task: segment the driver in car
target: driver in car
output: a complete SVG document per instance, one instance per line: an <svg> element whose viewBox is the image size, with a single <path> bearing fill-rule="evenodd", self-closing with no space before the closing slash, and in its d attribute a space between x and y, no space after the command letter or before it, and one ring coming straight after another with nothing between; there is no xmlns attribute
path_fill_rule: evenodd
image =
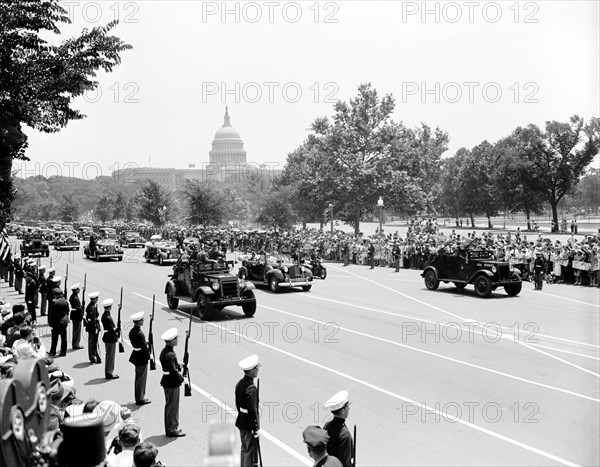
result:
<svg viewBox="0 0 600 467"><path fill-rule="evenodd" d="M224 258L223 252L218 249L218 245L216 241L212 243L212 248L209 250L208 255L208 259L217 261L225 259Z"/></svg>

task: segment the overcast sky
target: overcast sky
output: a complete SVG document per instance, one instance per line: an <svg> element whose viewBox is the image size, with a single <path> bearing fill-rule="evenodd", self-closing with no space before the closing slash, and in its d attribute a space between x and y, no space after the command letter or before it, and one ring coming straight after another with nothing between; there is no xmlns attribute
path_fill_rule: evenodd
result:
<svg viewBox="0 0 600 467"><path fill-rule="evenodd" d="M100 91L77 99L76 105L88 118L71 123L59 134L42 134L27 128L30 161L19 176L67 174L90 179L98 175L98 163L104 176L124 165L162 167L185 168L206 163L215 132L222 126L225 108L228 104L232 125L240 132L250 162L285 164L286 156L306 139L310 123L317 117L333 115L333 102L355 97L359 83L370 82L381 95L392 94L396 101L393 119L413 128L422 122L450 133L450 155L461 147L471 147L486 139L493 143L519 126L535 123L543 127L547 120L565 121L572 115L599 116L599 5L597 1L465 2L336 1L332 2L242 2L158 1L61 2L69 9L73 23L62 28L63 34L76 35L83 29L105 24L118 15L121 23L112 31L134 47L122 54L123 63L110 74L99 73Z"/></svg>

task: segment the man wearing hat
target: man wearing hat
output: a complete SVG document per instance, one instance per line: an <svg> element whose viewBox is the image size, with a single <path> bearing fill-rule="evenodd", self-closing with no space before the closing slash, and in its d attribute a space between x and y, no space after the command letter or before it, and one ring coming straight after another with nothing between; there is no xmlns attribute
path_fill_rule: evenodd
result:
<svg viewBox="0 0 600 467"><path fill-rule="evenodd" d="M119 336L113 319L110 313L113 303L113 298L108 298L103 300L101 304L103 306L104 310L101 320L102 325L104 329L104 332L102 340L105 345L105 379L118 379L119 375L114 374L115 359L116 351L116 346Z"/></svg>
<svg viewBox="0 0 600 467"><path fill-rule="evenodd" d="M180 387L184 380L182 373L182 369L177 360L174 348L178 343L178 332L177 328L170 328L160 336L165 342L165 347L161 352L159 359L162 367L163 375L160 383L163 388L165 395L165 402L164 417L165 433L167 437L182 437L187 435L179 426L179 413Z"/></svg>
<svg viewBox="0 0 600 467"><path fill-rule="evenodd" d="M62 279L61 276L55 276L53 270L48 278L47 285L48 285L46 295L47 296L48 322L50 322L51 318L55 295L57 291L61 291L60 284Z"/></svg>
<svg viewBox="0 0 600 467"><path fill-rule="evenodd" d="M147 341L142 328L144 321L144 311L130 315L134 325L129 334L129 339L133 349L128 361L135 366L135 381L134 390L136 405L142 405L149 404L151 401L145 398L146 386L148 370L148 363L150 359L150 353Z"/></svg>
<svg viewBox="0 0 600 467"><path fill-rule="evenodd" d="M236 383L235 392L236 407L238 411L235 426L240 430L241 446L241 467L252 467L257 464L258 454L258 432L260 428L258 408L258 390L254 383L254 379L258 374L260 366L258 355L252 355L239 362L239 366L244 372L244 377Z"/></svg>
<svg viewBox="0 0 600 467"><path fill-rule="evenodd" d="M318 426L309 426L302 432L303 440L307 445L308 454L315 462L313 467L343 467L343 464L334 456L328 455L326 447L329 440L329 436L327 431Z"/></svg>
<svg viewBox="0 0 600 467"><path fill-rule="evenodd" d="M58 288L54 290L54 302L52 308L52 313L48 315L48 323L51 328L51 336L52 334L51 346L49 355L55 357L59 336L61 340L61 347L60 356L66 356L67 352L67 330L69 322L69 313L70 311L69 304L63 295L62 289ZM57 276L54 280L59 282L61 276Z"/></svg>
<svg viewBox="0 0 600 467"><path fill-rule="evenodd" d="M533 267L534 271L534 278L535 290L542 290L543 284L544 261L542 256L542 252L538 249L536 252L536 257L534 261Z"/></svg>
<svg viewBox="0 0 600 467"><path fill-rule="evenodd" d="M325 424L323 428L327 431L329 438L327 445L327 453L339 459L344 467L352 467L352 462L353 442L351 434L345 424L345 421L349 414L349 406L350 404L347 391L340 391L330 398L324 405L324 409L331 411L334 418Z"/></svg>
<svg viewBox="0 0 600 467"><path fill-rule="evenodd" d="M36 323L37 319L36 314L36 300L38 293L38 289L39 285L32 269L28 268L25 278L26 279L25 292L25 300L29 314L31 315L32 323Z"/></svg>
<svg viewBox="0 0 600 467"><path fill-rule="evenodd" d="M71 307L70 318L73 324L72 335L72 344L73 350L83 349L84 347L80 344L81 336L82 324L84 316L84 311L78 295L80 288L80 284L76 283L70 287L72 292L69 298L69 303Z"/></svg>
<svg viewBox="0 0 600 467"><path fill-rule="evenodd" d="M24 275L23 266L20 256L15 256L14 263L13 261L15 273L15 289L20 295L22 292L22 284Z"/></svg>
<svg viewBox="0 0 600 467"><path fill-rule="evenodd" d="M86 308L86 331L88 334L88 355L90 363L102 363L99 352L98 336L101 330L99 318L99 313L97 309L97 305L99 294L99 292L93 292L88 295L90 301Z"/></svg>
<svg viewBox="0 0 600 467"><path fill-rule="evenodd" d="M40 315L45 316L47 312L47 280L44 274L46 269L46 265L40 265L38 269L38 275L39 293L41 298L40 301Z"/></svg>

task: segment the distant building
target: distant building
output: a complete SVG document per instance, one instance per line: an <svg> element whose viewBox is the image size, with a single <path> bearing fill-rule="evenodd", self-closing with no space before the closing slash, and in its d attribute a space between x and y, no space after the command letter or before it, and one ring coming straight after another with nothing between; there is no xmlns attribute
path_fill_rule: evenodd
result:
<svg viewBox="0 0 600 467"><path fill-rule="evenodd" d="M197 169L195 164L189 164L189 169L139 167L123 169L114 171L112 175L116 182L143 182L148 179L157 183L162 187L170 191L176 191L183 188L185 180L195 180L207 182L213 182L234 181L246 179L256 179L260 174L273 177L281 174L282 168L274 165L251 163L247 163L247 153L243 146L243 142L238 131L231 124L227 106L223 126L216 131L212 144L212 148L209 154L209 161L201 164L202 168Z"/></svg>

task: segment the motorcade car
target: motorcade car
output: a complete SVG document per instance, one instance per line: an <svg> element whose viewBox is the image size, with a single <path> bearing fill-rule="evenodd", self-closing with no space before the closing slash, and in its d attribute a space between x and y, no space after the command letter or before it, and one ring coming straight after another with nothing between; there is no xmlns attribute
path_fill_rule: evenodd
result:
<svg viewBox="0 0 600 467"><path fill-rule="evenodd" d="M89 241L90 237L93 232L93 228L88 226L81 226L83 227L79 227L78 233L77 235L80 240Z"/></svg>
<svg viewBox="0 0 600 467"><path fill-rule="evenodd" d="M133 248L145 248L146 240L136 231L128 230L122 232L120 238L120 243L122 247Z"/></svg>
<svg viewBox="0 0 600 467"><path fill-rule="evenodd" d="M230 272L235 262L222 260L210 260L192 259L188 254L181 255L173 267L173 271L165 286L165 292L169 309L177 309L180 300L197 304L197 312L200 319L206 319L213 310L220 310L230 306L241 306L245 316L253 316L256 311L256 300L254 292L255 286L251 281L241 279Z"/></svg>
<svg viewBox="0 0 600 467"><path fill-rule="evenodd" d="M492 252L484 249L480 249L472 242L468 244L458 248L453 252L441 251L431 260L422 273L426 287L430 290L436 290L441 282L448 283L452 282L458 289L462 289L473 283L476 295L483 298L489 297L493 291L502 286L509 296L515 296L519 294L522 288L522 280L518 269L511 268L508 262L495 260Z"/></svg>
<svg viewBox="0 0 600 467"><path fill-rule="evenodd" d="M99 234L100 238L106 238L118 241L116 230L117 229L113 228L104 227L99 229Z"/></svg>
<svg viewBox="0 0 600 467"><path fill-rule="evenodd" d="M49 242L53 240L53 237L48 230L37 229L33 229L29 232L25 233L20 247L21 255L22 257L29 256L49 256Z"/></svg>
<svg viewBox="0 0 600 467"><path fill-rule="evenodd" d="M121 262L123 258L123 250L117 240L110 238L102 238L96 239L92 235L88 244L84 246L84 256L89 259L94 259L98 262L107 259L116 259Z"/></svg>
<svg viewBox="0 0 600 467"><path fill-rule="evenodd" d="M155 262L161 265L176 262L181 255L180 251L175 242L168 240L163 240L160 235L152 235L150 241L145 243L146 250L144 253L144 257L147 263Z"/></svg>
<svg viewBox="0 0 600 467"><path fill-rule="evenodd" d="M79 250L80 246L80 242L75 233L71 230L64 230L56 232L55 238L53 244L55 250Z"/></svg>
<svg viewBox="0 0 600 467"><path fill-rule="evenodd" d="M308 267L289 258L269 256L265 254L255 255L242 255L242 264L238 271L238 277L242 279L249 279L256 285L267 285L272 292L278 292L284 288L296 288L300 287L305 291L309 291L313 284L313 273Z"/></svg>

